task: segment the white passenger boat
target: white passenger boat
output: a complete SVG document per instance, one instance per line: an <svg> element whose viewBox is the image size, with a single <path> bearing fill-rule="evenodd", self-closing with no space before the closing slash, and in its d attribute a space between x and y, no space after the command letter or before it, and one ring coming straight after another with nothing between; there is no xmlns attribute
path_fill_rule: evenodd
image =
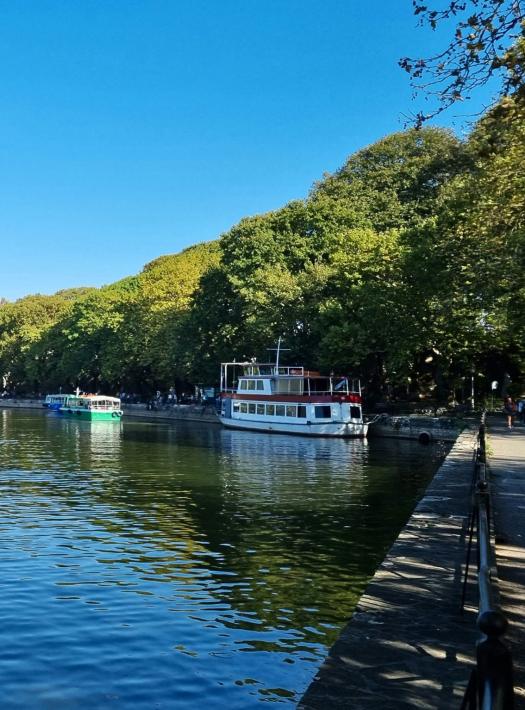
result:
<svg viewBox="0 0 525 710"><path fill-rule="evenodd" d="M366 437L368 426L363 419L361 387L359 380L341 376L323 376L318 372L310 371L301 366L279 366L279 347L275 363L242 362L221 363L221 387L218 416L222 424L231 428L315 436L354 437Z"/></svg>
<svg viewBox="0 0 525 710"><path fill-rule="evenodd" d="M86 395L70 396L64 405L59 410L61 414L77 417L82 420L97 421L119 421L123 413L121 407L121 399L105 395L100 395L84 394Z"/></svg>

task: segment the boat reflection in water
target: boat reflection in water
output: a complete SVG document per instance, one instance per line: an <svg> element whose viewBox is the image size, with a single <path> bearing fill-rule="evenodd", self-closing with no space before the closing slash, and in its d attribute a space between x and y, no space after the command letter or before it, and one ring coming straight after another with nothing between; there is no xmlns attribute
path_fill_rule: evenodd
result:
<svg viewBox="0 0 525 710"><path fill-rule="evenodd" d="M352 477L361 476L367 460L369 447L366 439L353 439L310 437L304 437L282 434L278 436L269 436L265 433L250 432L232 429L222 429L221 434L221 447L223 454L228 456L229 474L244 477L249 470L251 476L263 475L266 479L276 478L299 470L304 474L316 477L328 475L338 477L348 474L348 458L352 459Z"/></svg>
<svg viewBox="0 0 525 710"><path fill-rule="evenodd" d="M92 469L98 471L102 470L115 473L121 469L120 462L123 434L123 426L121 420L109 424L104 421L86 420L64 417L48 418L49 428L56 436L63 432L70 457L73 452L76 464L84 470ZM61 440L61 446L64 447L64 440Z"/></svg>

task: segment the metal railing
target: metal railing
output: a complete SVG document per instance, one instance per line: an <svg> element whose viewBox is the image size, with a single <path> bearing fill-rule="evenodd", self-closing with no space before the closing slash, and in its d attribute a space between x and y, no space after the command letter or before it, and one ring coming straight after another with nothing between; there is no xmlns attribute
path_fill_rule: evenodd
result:
<svg viewBox="0 0 525 710"><path fill-rule="evenodd" d="M487 476L485 426L484 414L479 429L476 450L474 456L473 487L473 503L470 517L469 538L461 607L462 613L465 605L471 549L475 529L477 533L477 562L478 612L477 625L481 635L476 647L476 665L472 671L460 710L514 710L513 669L511 652L502 640L508 626L507 620L496 604L492 575L495 557L491 537L491 520L490 485Z"/></svg>

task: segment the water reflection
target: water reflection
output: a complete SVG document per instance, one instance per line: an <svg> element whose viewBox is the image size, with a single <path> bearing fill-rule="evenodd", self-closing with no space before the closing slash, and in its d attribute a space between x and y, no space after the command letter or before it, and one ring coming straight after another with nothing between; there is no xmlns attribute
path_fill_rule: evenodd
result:
<svg viewBox="0 0 525 710"><path fill-rule="evenodd" d="M189 708L206 701L210 707L249 708L261 702L295 702L349 614L365 582L396 535L443 452L407 442L308 439L223 430L214 426L128 422L78 422L39 413L1 412L0 475L1 497L0 546L4 576L2 648L11 648L18 673L0 669L2 707L108 707L110 696L119 708Z"/></svg>

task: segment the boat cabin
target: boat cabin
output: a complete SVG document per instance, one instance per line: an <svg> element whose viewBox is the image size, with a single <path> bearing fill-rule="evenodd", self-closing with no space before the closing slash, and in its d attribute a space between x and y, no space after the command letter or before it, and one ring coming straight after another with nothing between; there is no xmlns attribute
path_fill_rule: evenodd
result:
<svg viewBox="0 0 525 710"><path fill-rule="evenodd" d="M45 398L43 403L43 407L50 409L57 410L61 407L65 405L68 399L74 395L68 394L48 394Z"/></svg>
<svg viewBox="0 0 525 710"><path fill-rule="evenodd" d="M121 408L121 403L119 398L101 395L80 395L78 396L69 396L67 404L69 407L89 410L114 411L119 411Z"/></svg>
<svg viewBox="0 0 525 710"><path fill-rule="evenodd" d="M254 363L237 363L233 362L221 364L221 393L235 393L240 395L258 394L270 396L275 395L292 395L302 397L318 397L324 395L348 401L361 401L361 390L359 380L341 376L321 376L319 372L307 370L301 366L282 367L266 363L262 364Z"/></svg>

